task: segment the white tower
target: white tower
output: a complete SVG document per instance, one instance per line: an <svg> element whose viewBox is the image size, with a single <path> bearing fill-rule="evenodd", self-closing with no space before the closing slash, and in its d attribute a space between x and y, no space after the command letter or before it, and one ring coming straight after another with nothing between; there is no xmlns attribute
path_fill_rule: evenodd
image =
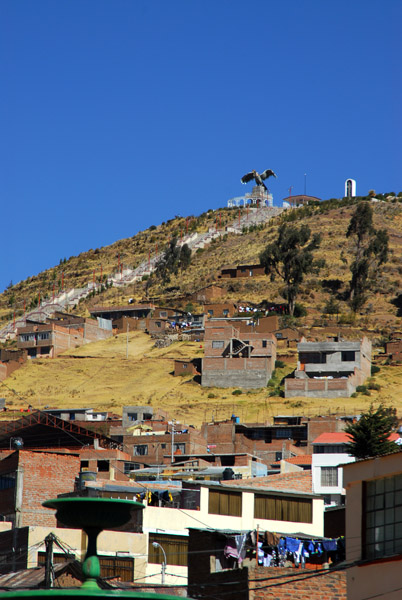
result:
<svg viewBox="0 0 402 600"><path fill-rule="evenodd" d="M350 198L355 197L356 195L356 181L352 179L347 179L345 182L345 197Z"/></svg>

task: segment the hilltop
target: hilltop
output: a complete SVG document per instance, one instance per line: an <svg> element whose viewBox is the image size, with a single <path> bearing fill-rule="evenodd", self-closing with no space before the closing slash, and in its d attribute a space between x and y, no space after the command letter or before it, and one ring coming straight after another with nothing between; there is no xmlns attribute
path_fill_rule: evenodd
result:
<svg viewBox="0 0 402 600"><path fill-rule="evenodd" d="M322 233L322 243L315 256L326 259L326 266L319 274L306 277L297 301L308 313L294 321L297 325L317 331L319 326L326 324L354 326L356 333L363 329L378 344L393 331L401 330L401 321L395 301L400 294L402 279L402 204L396 201L373 203L375 227L387 229L390 241L390 253L361 315L352 315L344 293L348 289L351 240L346 238L346 231L356 201L330 201L285 212L265 223L243 227L240 235L223 231L225 226L236 221L239 209L221 209L204 213L198 217L178 217L103 248L92 249L75 257L60 260L60 264L13 286L0 295L0 318L5 322L15 311L17 315L23 313L23 304L34 306L39 294L52 296L53 284L57 291L62 281L66 287L80 287L101 276L104 284L99 293L80 302L73 312L87 317L92 306L126 304L131 297L136 302L151 298L160 305L182 308L196 312L199 308L188 296L201 286L218 281L225 291L220 301L246 302L256 305L264 301L283 302L280 281L272 282L266 277L239 280L218 279L221 268L229 264L259 263L259 254L267 244L275 239L278 226L285 221L308 225L313 232ZM16 406L91 406L120 413L123 404L145 404L160 405L179 418L196 423L208 418L226 418L235 411L248 421L265 419L278 412L302 412L306 414L329 410L323 402L304 399L288 401L269 396L266 389L244 393L240 396L232 396L232 390L203 389L190 378L172 377L174 358L202 357L203 349L195 342L178 342L165 349L153 348L153 340L141 333L130 333L129 356L126 360L126 335L119 336L82 347L53 360L43 359L31 361L7 379L1 393ZM187 232L203 232L220 227L222 234L206 246L193 252L190 266L176 275L166 284L146 277L123 288L107 287L106 282L109 275L117 272L119 264L135 267L166 246L171 237L181 237ZM381 384L381 392L372 391L371 401L382 400L395 404L399 401L400 367L383 366L375 380ZM346 400L333 400L330 410L349 411L366 408L371 399L360 396ZM339 305L338 319L325 314L324 307L331 297L336 297ZM276 373L279 379L296 365L296 356L287 356L287 366ZM242 219L246 217L246 209L242 209Z"/></svg>

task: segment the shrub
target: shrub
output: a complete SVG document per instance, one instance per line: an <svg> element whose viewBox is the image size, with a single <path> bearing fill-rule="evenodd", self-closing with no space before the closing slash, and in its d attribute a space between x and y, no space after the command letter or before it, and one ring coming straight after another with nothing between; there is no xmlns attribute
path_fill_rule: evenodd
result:
<svg viewBox="0 0 402 600"><path fill-rule="evenodd" d="M210 392L210 394L209 392L207 398L212 399L217 397L214 393Z"/></svg>
<svg viewBox="0 0 402 600"><path fill-rule="evenodd" d="M286 366L286 362L285 364L284 362L280 360L276 360L275 363L275 368L283 368Z"/></svg>
<svg viewBox="0 0 402 600"><path fill-rule="evenodd" d="M369 390L374 390L378 391L382 388L381 387L379 384L372 382L370 382L367 387L368 387Z"/></svg>
<svg viewBox="0 0 402 600"><path fill-rule="evenodd" d="M294 317L299 318L297 317L302 317L307 316L307 309L302 305L298 303L295 303L294 312Z"/></svg>
<svg viewBox="0 0 402 600"><path fill-rule="evenodd" d="M365 393L363 392L367 391L367 386L365 385L358 385L356 388L356 392L361 393Z"/></svg>
<svg viewBox="0 0 402 600"><path fill-rule="evenodd" d="M371 368L371 375L375 375L376 373L380 372L380 367L376 366L377 365L372 365Z"/></svg>
<svg viewBox="0 0 402 600"><path fill-rule="evenodd" d="M237 389L233 391L232 394L233 395L240 395L244 392L242 390L238 389Z"/></svg>
<svg viewBox="0 0 402 600"><path fill-rule="evenodd" d="M351 395L351 397L355 398L359 395L358 394L357 392L353 392Z"/></svg>

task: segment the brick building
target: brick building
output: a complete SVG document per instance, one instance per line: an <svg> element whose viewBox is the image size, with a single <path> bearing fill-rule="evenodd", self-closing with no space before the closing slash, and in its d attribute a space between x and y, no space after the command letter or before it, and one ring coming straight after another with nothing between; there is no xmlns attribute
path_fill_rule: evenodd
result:
<svg viewBox="0 0 402 600"><path fill-rule="evenodd" d="M219 277L223 279L228 278L241 278L250 277L265 276L265 268L260 264L243 264L245 265L229 266L222 268Z"/></svg>
<svg viewBox="0 0 402 600"><path fill-rule="evenodd" d="M25 350L30 358L34 358L38 356L49 356L53 358L62 352L69 349L78 347L88 343L111 337L112 334L111 323L109 328L100 327L97 320L61 313L56 313L54 318L48 319L48 323L31 323L27 322L25 326L17 328L17 348Z"/></svg>
<svg viewBox="0 0 402 600"><path fill-rule="evenodd" d="M16 350L6 349L0 349L0 381L2 381L8 377L13 372L22 366L26 362L27 358L27 351L23 349Z"/></svg>
<svg viewBox="0 0 402 600"><path fill-rule="evenodd" d="M209 303L212 301L225 295L225 290L217 285L211 284L212 285L206 286L195 292L191 296L191 300L196 303L201 304Z"/></svg>
<svg viewBox="0 0 402 600"><path fill-rule="evenodd" d="M234 303L230 302L224 303L204 303L203 308L204 312L208 317L221 318L233 317L236 312L236 307Z"/></svg>
<svg viewBox="0 0 402 600"><path fill-rule="evenodd" d="M23 527L31 525L56 526L56 520L53 511L43 508L42 502L50 498L55 498L59 494L71 492L74 488L74 483L80 469L80 460L78 455L59 454L54 452L39 452L24 450L18 450L0 461L0 512L6 521L11 521L15 527Z"/></svg>
<svg viewBox="0 0 402 600"><path fill-rule="evenodd" d="M123 439L125 448L135 462L142 464L167 464L171 462L172 448L174 457L180 457L184 455L207 454L207 448L205 440L199 431L192 428L186 428L179 431L176 425L176 429L172 435L171 425L166 424L164 430L157 432L146 431L139 435L125 435Z"/></svg>
<svg viewBox="0 0 402 600"><path fill-rule="evenodd" d="M243 334L230 323L223 321L208 321L205 325L205 353L202 365L202 378L201 382L202 386L253 388L265 387L275 367L276 353L276 338L270 333L260 333L253 331Z"/></svg>

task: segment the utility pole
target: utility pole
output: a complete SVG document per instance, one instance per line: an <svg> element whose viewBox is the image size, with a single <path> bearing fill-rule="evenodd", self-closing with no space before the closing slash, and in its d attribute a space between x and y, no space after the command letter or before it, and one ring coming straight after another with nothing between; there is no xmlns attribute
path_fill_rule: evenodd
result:
<svg viewBox="0 0 402 600"><path fill-rule="evenodd" d="M174 458L174 432L175 434L174 425L174 420L172 420L171 423L171 433L172 437L171 446L171 463L173 466Z"/></svg>
<svg viewBox="0 0 402 600"><path fill-rule="evenodd" d="M54 588L54 580L53 557L53 546L55 539L54 533L50 533L45 539L45 546L46 550L45 561L45 588Z"/></svg>
<svg viewBox="0 0 402 600"><path fill-rule="evenodd" d="M128 350L129 332L129 323L127 315L126 318L126 359L128 359Z"/></svg>

